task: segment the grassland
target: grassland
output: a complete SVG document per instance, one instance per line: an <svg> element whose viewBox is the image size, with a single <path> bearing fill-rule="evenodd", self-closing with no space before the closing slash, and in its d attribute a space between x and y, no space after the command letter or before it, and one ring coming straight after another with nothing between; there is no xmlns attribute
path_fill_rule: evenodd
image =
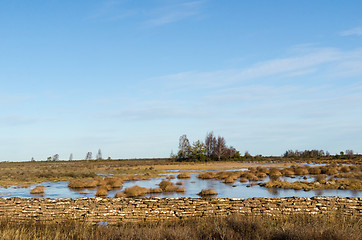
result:
<svg viewBox="0 0 362 240"><path fill-rule="evenodd" d="M304 240L315 239L356 240L361 239L362 233L361 219L354 216L344 216L336 214L337 215L319 216L303 215L276 217L256 217L237 215L233 215L221 218L210 218L179 220L163 222L129 223L115 226L90 225L80 222L73 222L45 224L30 221L22 224L11 222L6 219L0 220L0 239L10 239L14 240L31 239L52 239L56 240L65 239L87 239L91 240L100 239L141 239L145 240L168 239L180 239L184 240L211 239L217 240L225 239L229 240L240 239L250 240L267 239L273 240L282 239L289 239Z"/></svg>

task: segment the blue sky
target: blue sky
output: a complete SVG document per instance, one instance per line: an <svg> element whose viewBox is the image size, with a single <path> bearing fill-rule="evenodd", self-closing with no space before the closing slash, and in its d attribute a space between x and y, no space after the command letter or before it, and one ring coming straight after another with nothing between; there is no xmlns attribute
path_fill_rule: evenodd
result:
<svg viewBox="0 0 362 240"><path fill-rule="evenodd" d="M248 151L252 154L279 155L289 149L323 149L333 153L349 149L362 153L362 1L279 1L154 0L146 1L108 0L81 0L77 1L43 0L26 1L1 0L0 8L0 161L41 160L57 153L61 159L68 159L71 152L75 159L83 159L89 150L95 155L100 147L104 157L120 158L169 157L171 150L177 152L179 136L186 133L191 142L204 138L209 130L224 137L228 143L242 152Z"/></svg>

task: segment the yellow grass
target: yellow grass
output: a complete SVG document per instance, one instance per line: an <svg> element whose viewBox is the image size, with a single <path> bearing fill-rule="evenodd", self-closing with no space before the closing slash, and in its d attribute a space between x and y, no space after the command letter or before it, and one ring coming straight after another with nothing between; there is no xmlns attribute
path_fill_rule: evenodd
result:
<svg viewBox="0 0 362 240"><path fill-rule="evenodd" d="M44 194L45 190L45 187L43 186L37 186L29 192L32 194Z"/></svg>
<svg viewBox="0 0 362 240"><path fill-rule="evenodd" d="M201 196L202 196L217 195L218 193L213 189L202 189L204 190L200 190L202 191L197 194Z"/></svg>

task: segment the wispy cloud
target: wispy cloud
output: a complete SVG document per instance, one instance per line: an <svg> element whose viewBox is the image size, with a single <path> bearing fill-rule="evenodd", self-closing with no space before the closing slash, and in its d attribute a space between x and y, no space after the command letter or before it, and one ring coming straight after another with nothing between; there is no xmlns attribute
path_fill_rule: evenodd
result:
<svg viewBox="0 0 362 240"><path fill-rule="evenodd" d="M176 22L195 16L200 14L203 1L166 1L161 4L157 3L152 4L151 7L135 7L129 3L131 1L119 0L111 0L103 2L97 9L96 12L89 16L88 19L101 19L105 21L118 21L132 17L134 17L135 23L136 23L142 26L150 27L154 27Z"/></svg>
<svg viewBox="0 0 362 240"><path fill-rule="evenodd" d="M18 115L12 115L0 116L0 124L3 126L12 126L27 125L32 124L38 121L39 119L22 115L16 114Z"/></svg>
<svg viewBox="0 0 362 240"><path fill-rule="evenodd" d="M157 79L165 86L175 89L181 89L210 88L216 88L225 87L231 85L246 83L252 81L266 81L270 78L291 79L307 75L311 75L322 74L329 77L337 76L340 77L344 76L349 77L362 75L362 49L356 49L349 51L345 51L335 48L316 48L312 49L306 49L302 54L301 50L297 55L280 58L271 59L259 62L244 68L220 70L207 72L184 72L163 76Z"/></svg>
<svg viewBox="0 0 362 240"><path fill-rule="evenodd" d="M179 3L171 5L164 6L157 9L152 10L147 14L151 17L143 23L147 26L158 26L167 24L179 21L199 14L200 12L200 8L202 4L202 1L187 1L185 2Z"/></svg>
<svg viewBox="0 0 362 240"><path fill-rule="evenodd" d="M10 94L0 93L0 105L10 105L14 104L23 103L24 101L28 101L28 100L32 99L32 96L28 95L14 94Z"/></svg>
<svg viewBox="0 0 362 240"><path fill-rule="evenodd" d="M358 27L354 28L340 32L340 35L343 36L354 36L352 35L358 36L362 36L362 27Z"/></svg>

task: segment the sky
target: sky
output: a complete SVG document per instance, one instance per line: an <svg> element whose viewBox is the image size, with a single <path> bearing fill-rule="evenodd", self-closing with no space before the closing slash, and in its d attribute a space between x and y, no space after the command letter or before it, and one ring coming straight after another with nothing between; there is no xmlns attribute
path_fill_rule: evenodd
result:
<svg viewBox="0 0 362 240"><path fill-rule="evenodd" d="M241 1L195 0L154 0L142 1L120 0L1 0L0 8L0 161L16 161L43 160L55 154L66 161L72 152L74 159L84 159L87 152L93 152L94 157L100 148L104 158L146 158L169 157L171 152L177 153L179 137L185 133L191 143L204 138L211 131L225 138L227 144L244 153L280 156L287 150L323 149L333 154L349 149L362 153L362 1L310 0Z"/></svg>

